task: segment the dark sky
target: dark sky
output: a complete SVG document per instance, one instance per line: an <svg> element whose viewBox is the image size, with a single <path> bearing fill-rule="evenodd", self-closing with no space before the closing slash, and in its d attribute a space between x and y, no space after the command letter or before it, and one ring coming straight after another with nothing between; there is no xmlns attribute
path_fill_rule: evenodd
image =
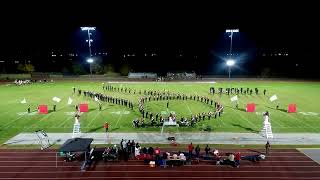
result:
<svg viewBox="0 0 320 180"><path fill-rule="evenodd" d="M205 2L201 3L180 1L162 1L158 3L146 1L133 1L114 3L104 3L100 1L73 1L66 3L56 1L46 2L41 4L33 2L22 2L3 5L1 15L1 26L2 41L8 49L17 48L39 48L64 47L72 48L82 37L79 27L83 25L90 25L98 27L96 39L99 36L98 46L116 48L158 48L177 49L181 48L200 49L207 49L213 46L218 46L219 40L224 33L225 29L230 27L239 28L241 32L241 36L251 43L247 46L260 47L287 47L293 49L317 49L314 45L315 40L320 38L316 35L317 23L319 22L315 5L302 2L296 3L282 3L270 1L255 3L250 2L242 3L229 1L224 3L213 3Z"/></svg>

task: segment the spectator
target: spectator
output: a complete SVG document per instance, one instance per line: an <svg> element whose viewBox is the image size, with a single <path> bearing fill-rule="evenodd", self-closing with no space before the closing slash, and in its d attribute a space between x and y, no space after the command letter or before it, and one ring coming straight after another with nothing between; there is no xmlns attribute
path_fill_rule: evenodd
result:
<svg viewBox="0 0 320 180"><path fill-rule="evenodd" d="M134 153L135 151L136 144L135 144L134 140L132 140L131 145L131 152Z"/></svg>
<svg viewBox="0 0 320 180"><path fill-rule="evenodd" d="M239 167L240 163L240 161L241 157L240 152L237 152L235 156L235 166L238 167Z"/></svg>
<svg viewBox="0 0 320 180"><path fill-rule="evenodd" d="M148 154L150 154L152 156L154 153L154 149L151 147L149 147L148 150Z"/></svg>
<svg viewBox="0 0 320 180"><path fill-rule="evenodd" d="M206 144L205 150L206 156L208 156L210 151L210 147L207 145Z"/></svg>
<svg viewBox="0 0 320 180"><path fill-rule="evenodd" d="M185 161L186 159L185 155L182 153L179 154L179 159Z"/></svg>
<svg viewBox="0 0 320 180"><path fill-rule="evenodd" d="M120 147L122 151L123 149L123 140L124 142L123 138L120 143Z"/></svg>
<svg viewBox="0 0 320 180"><path fill-rule="evenodd" d="M128 139L127 147L127 151L130 156L131 153L131 149L132 151L131 144L130 139L129 141Z"/></svg>
<svg viewBox="0 0 320 180"><path fill-rule="evenodd" d="M230 153L228 157L228 160L233 167L235 167L235 160L234 162L235 157L233 153Z"/></svg>
<svg viewBox="0 0 320 180"><path fill-rule="evenodd" d="M268 154L269 156L269 151L271 146L268 140L265 146L267 156Z"/></svg>
<svg viewBox="0 0 320 180"><path fill-rule="evenodd" d="M168 158L168 153L167 152L163 152L162 161L163 159L163 166L166 167L166 163Z"/></svg>
<svg viewBox="0 0 320 180"><path fill-rule="evenodd" d="M154 151L156 156L155 162L156 161L157 162L159 162L160 158L160 151L159 147L156 147Z"/></svg>
<svg viewBox="0 0 320 180"><path fill-rule="evenodd" d="M199 160L200 156L200 146L198 144L195 149L197 159Z"/></svg>
<svg viewBox="0 0 320 180"><path fill-rule="evenodd" d="M148 148L144 147L143 146L142 151L145 155L146 154L148 150L146 149Z"/></svg>
<svg viewBox="0 0 320 180"><path fill-rule="evenodd" d="M178 155L177 154L173 154L172 157L173 159L177 159L178 157Z"/></svg>
<svg viewBox="0 0 320 180"><path fill-rule="evenodd" d="M192 141L188 146L189 157L191 160L192 156L192 152L194 148L193 144L192 146Z"/></svg>
<svg viewBox="0 0 320 180"><path fill-rule="evenodd" d="M141 148L136 146L135 149L135 157L138 157L140 154L140 150Z"/></svg>

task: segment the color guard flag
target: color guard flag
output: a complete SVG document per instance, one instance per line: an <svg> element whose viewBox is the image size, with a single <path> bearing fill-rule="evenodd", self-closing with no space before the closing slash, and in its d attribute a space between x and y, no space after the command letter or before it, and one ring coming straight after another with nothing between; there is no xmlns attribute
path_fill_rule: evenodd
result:
<svg viewBox="0 0 320 180"><path fill-rule="evenodd" d="M73 100L69 97L68 102L69 105L72 104Z"/></svg>
<svg viewBox="0 0 320 180"><path fill-rule="evenodd" d="M57 97L53 97L53 99L51 100L58 102L62 101L61 100L61 99Z"/></svg>
<svg viewBox="0 0 320 180"><path fill-rule="evenodd" d="M233 97L232 96L230 100L233 102L233 101L237 101L238 99L237 95Z"/></svg>
<svg viewBox="0 0 320 180"><path fill-rule="evenodd" d="M269 100L272 102L276 100L277 100L277 96L275 95L272 96L272 98L271 96Z"/></svg>
<svg viewBox="0 0 320 180"><path fill-rule="evenodd" d="M25 98L20 102L23 104L27 103Z"/></svg>

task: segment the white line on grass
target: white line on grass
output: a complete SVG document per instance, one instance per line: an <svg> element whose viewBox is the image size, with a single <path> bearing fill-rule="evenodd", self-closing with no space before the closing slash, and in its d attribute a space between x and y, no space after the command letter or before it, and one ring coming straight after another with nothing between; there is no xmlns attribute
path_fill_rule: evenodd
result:
<svg viewBox="0 0 320 180"><path fill-rule="evenodd" d="M257 128L258 128L258 127L248 120L246 119L248 118L244 118L242 114L241 115L241 111L240 113L235 113L238 114L239 114L241 118L245 120L254 127ZM232 108L229 109L231 109L235 112L236 111Z"/></svg>
<svg viewBox="0 0 320 180"><path fill-rule="evenodd" d="M16 119L9 122L2 126L2 128L7 128L12 126L7 126L9 125L13 123L14 123L20 119L24 117L25 116L21 116L17 118Z"/></svg>
<svg viewBox="0 0 320 180"><path fill-rule="evenodd" d="M301 121L301 124L306 126L304 126L304 127L313 129L315 132L319 132L319 130L309 125L308 123L304 122L298 118L297 118L293 116L288 113L285 113L285 115L292 118L298 120L296 121Z"/></svg>
<svg viewBox="0 0 320 180"><path fill-rule="evenodd" d="M85 127L92 127L90 125L93 123L96 118L100 115L101 111L99 111L94 118L92 118L88 125Z"/></svg>
<svg viewBox="0 0 320 180"><path fill-rule="evenodd" d="M124 113L120 113L120 115L115 126L116 128L117 126L117 125L123 114ZM122 111L126 110L125 109L124 107Z"/></svg>
<svg viewBox="0 0 320 180"><path fill-rule="evenodd" d="M193 114L187 103L184 101L183 100L184 103L187 107L191 115Z"/></svg>
<svg viewBox="0 0 320 180"><path fill-rule="evenodd" d="M69 116L68 118L59 125L56 127L64 127L64 126L69 120L73 118L73 116Z"/></svg>

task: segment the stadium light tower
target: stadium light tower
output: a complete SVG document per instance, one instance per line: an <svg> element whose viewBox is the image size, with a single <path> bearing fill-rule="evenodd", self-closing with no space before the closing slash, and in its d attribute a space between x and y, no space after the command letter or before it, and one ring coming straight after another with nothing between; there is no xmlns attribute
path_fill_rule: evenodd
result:
<svg viewBox="0 0 320 180"><path fill-rule="evenodd" d="M93 63L93 59L92 58L88 58L90 59L87 59L87 61L90 65L90 75L92 75L92 68L91 64Z"/></svg>
<svg viewBox="0 0 320 180"><path fill-rule="evenodd" d="M92 33L91 35L90 31L95 31L96 27L81 27L82 32L83 31L87 31L88 39L85 41L88 42L89 52L89 59L87 61L90 65L90 75L92 75L92 67L93 59L90 57L92 57L91 46L91 45L93 41L91 38Z"/></svg>
<svg viewBox="0 0 320 180"><path fill-rule="evenodd" d="M230 79L231 67L232 66L236 63L235 62L232 58L232 50L233 40L232 42L233 38L233 33L238 33L239 31L239 29L226 29L226 33L230 33L230 47L229 56L229 60L227 60L226 64L227 64L229 71L229 77Z"/></svg>

